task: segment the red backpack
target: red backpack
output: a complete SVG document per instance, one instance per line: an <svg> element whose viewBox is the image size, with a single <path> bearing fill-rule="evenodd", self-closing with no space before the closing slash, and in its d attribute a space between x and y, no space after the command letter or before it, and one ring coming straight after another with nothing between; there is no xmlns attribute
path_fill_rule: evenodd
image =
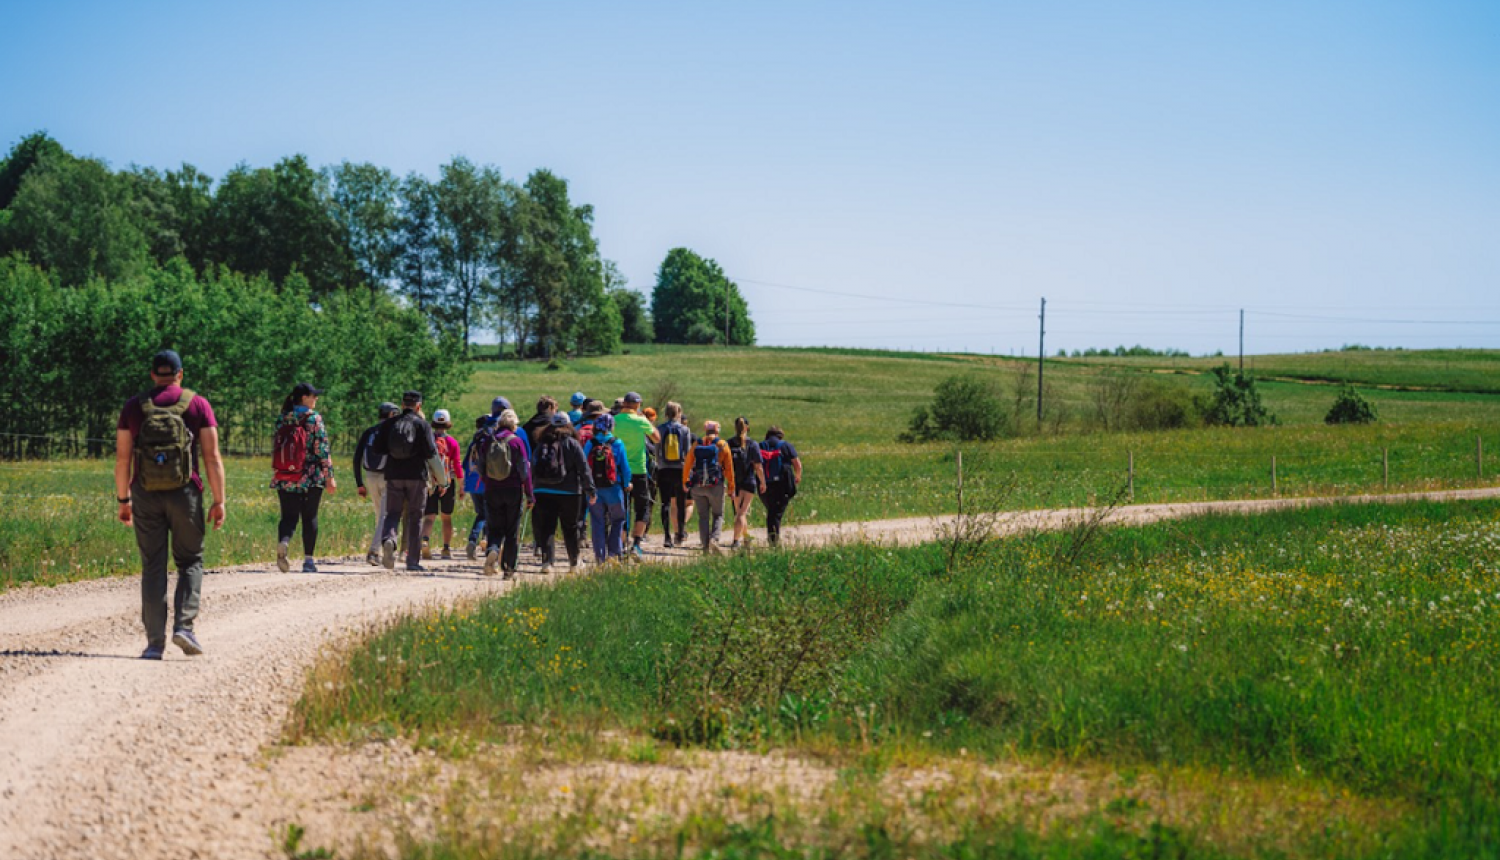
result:
<svg viewBox="0 0 1500 860"><path fill-rule="evenodd" d="M308 435L303 419L299 419L294 423L285 423L277 428L273 441L272 463L275 481L298 483L303 477L307 451Z"/></svg>
<svg viewBox="0 0 1500 860"><path fill-rule="evenodd" d="M618 468L614 454L612 437L605 437L595 440L590 452L590 468L594 484L597 489L613 487L618 484Z"/></svg>

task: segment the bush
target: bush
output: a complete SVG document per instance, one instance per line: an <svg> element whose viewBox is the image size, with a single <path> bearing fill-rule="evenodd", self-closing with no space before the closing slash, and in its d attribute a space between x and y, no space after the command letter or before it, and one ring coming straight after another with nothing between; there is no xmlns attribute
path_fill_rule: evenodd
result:
<svg viewBox="0 0 1500 860"><path fill-rule="evenodd" d="M898 441L913 442L942 441L987 441L1009 434L1010 418L999 388L990 381L974 376L952 376L935 386L932 404L919 409L913 416L908 430L898 436Z"/></svg>
<svg viewBox="0 0 1500 860"><path fill-rule="evenodd" d="M1201 408L1189 390L1182 386L1151 380L1142 385L1140 390L1130 405L1129 416L1132 429L1143 430L1163 430L1184 428L1201 423L1203 419Z"/></svg>
<svg viewBox="0 0 1500 860"><path fill-rule="evenodd" d="M1324 419L1326 424L1368 424L1379 420L1375 405L1358 392L1352 385L1345 384Z"/></svg>
<svg viewBox="0 0 1500 860"><path fill-rule="evenodd" d="M1229 364L1225 363L1212 370L1215 381L1215 391L1202 409L1206 424L1217 426L1259 426L1276 424L1276 417L1265 408L1261 401L1255 378L1242 372L1232 371Z"/></svg>

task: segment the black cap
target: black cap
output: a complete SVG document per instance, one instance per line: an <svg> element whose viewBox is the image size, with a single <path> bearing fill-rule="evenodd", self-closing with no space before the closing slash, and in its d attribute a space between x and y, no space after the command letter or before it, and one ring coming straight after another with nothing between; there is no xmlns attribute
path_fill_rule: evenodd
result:
<svg viewBox="0 0 1500 860"><path fill-rule="evenodd" d="M628 405L633 404L638 404L642 402L642 397L638 392L630 391L623 398L623 402Z"/></svg>
<svg viewBox="0 0 1500 860"><path fill-rule="evenodd" d="M154 356L151 366L153 374L161 376L173 375L182 370L182 360L176 351L169 349L163 349Z"/></svg>
<svg viewBox="0 0 1500 860"><path fill-rule="evenodd" d="M305 382L300 382L295 385L291 392L291 397L294 399L310 395L314 396L321 395L325 391Z"/></svg>
<svg viewBox="0 0 1500 860"><path fill-rule="evenodd" d="M378 413L381 418L388 418L397 414L401 411L399 406L394 403L386 401L382 403L378 408Z"/></svg>
<svg viewBox="0 0 1500 860"><path fill-rule="evenodd" d="M414 405L423 403L423 397L420 391L414 390L408 390L403 393L403 403L407 405Z"/></svg>

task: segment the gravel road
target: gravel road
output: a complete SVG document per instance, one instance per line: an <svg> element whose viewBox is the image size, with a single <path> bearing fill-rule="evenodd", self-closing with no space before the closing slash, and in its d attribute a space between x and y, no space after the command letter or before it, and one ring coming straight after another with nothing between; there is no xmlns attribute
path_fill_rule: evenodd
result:
<svg viewBox="0 0 1500 860"><path fill-rule="evenodd" d="M279 833L296 815L309 786L290 792L273 777L265 751L275 743L308 669L325 646L384 617L516 587L513 583L481 577L478 563L433 561L433 575L390 573L352 558L325 562L319 574L280 574L270 563L214 571L205 577L198 632L207 654L190 659L170 645L164 662L140 661L139 581L132 577L0 592L0 858L19 860L62 858L270 858L281 857ZM908 544L931 539L942 519L917 518L853 524L805 526L787 531L789 542L804 546L860 538ZM1111 513L1112 521L1139 523L1211 511L1234 512L1312 504L1309 499L1122 507ZM1088 514L1083 510L1005 514L996 528L1058 527ZM1473 490L1350 499L1346 501L1500 497L1500 487ZM686 559L686 551L663 552L654 542L653 560ZM548 581L527 565L518 580L522 584ZM312 766L302 776L314 786L321 775Z"/></svg>

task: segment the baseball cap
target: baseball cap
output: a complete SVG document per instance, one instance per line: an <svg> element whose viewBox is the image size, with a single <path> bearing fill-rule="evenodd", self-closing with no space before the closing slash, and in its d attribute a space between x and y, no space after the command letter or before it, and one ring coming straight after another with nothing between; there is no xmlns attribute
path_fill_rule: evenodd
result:
<svg viewBox="0 0 1500 860"><path fill-rule="evenodd" d="M587 399L586 395L582 392L575 392L570 399L570 404L576 408L584 404Z"/></svg>
<svg viewBox="0 0 1500 860"><path fill-rule="evenodd" d="M594 423L596 433L611 433L614 427L614 420L612 416L605 414L598 417Z"/></svg>
<svg viewBox="0 0 1500 860"><path fill-rule="evenodd" d="M642 397L638 392L631 391L626 394L623 399L625 404L638 404L642 402Z"/></svg>
<svg viewBox="0 0 1500 860"><path fill-rule="evenodd" d="M435 426L451 426L452 422L450 412L446 409L439 409L434 412L432 423Z"/></svg>
<svg viewBox="0 0 1500 860"><path fill-rule="evenodd" d="M410 405L420 404L423 403L423 397L421 392L416 390L408 390L403 393L403 403Z"/></svg>
<svg viewBox="0 0 1500 860"><path fill-rule="evenodd" d="M571 422L566 413L560 411L553 414L551 419L551 423L556 426L571 426Z"/></svg>
<svg viewBox="0 0 1500 860"><path fill-rule="evenodd" d="M505 410L512 408L510 401L506 398L502 396L496 396L492 402L492 414L497 415Z"/></svg>
<svg viewBox="0 0 1500 860"><path fill-rule="evenodd" d="M316 396L323 394L325 390L317 388L310 383L304 382L300 382L294 386L290 395L294 399L310 395Z"/></svg>
<svg viewBox="0 0 1500 860"><path fill-rule="evenodd" d="M399 406L392 402L387 401L380 404L378 408L378 413L381 418L387 418L393 416L401 411Z"/></svg>
<svg viewBox="0 0 1500 860"><path fill-rule="evenodd" d="M173 375L182 370L182 360L176 351L169 349L160 350L153 358L151 366L154 374L162 376Z"/></svg>

